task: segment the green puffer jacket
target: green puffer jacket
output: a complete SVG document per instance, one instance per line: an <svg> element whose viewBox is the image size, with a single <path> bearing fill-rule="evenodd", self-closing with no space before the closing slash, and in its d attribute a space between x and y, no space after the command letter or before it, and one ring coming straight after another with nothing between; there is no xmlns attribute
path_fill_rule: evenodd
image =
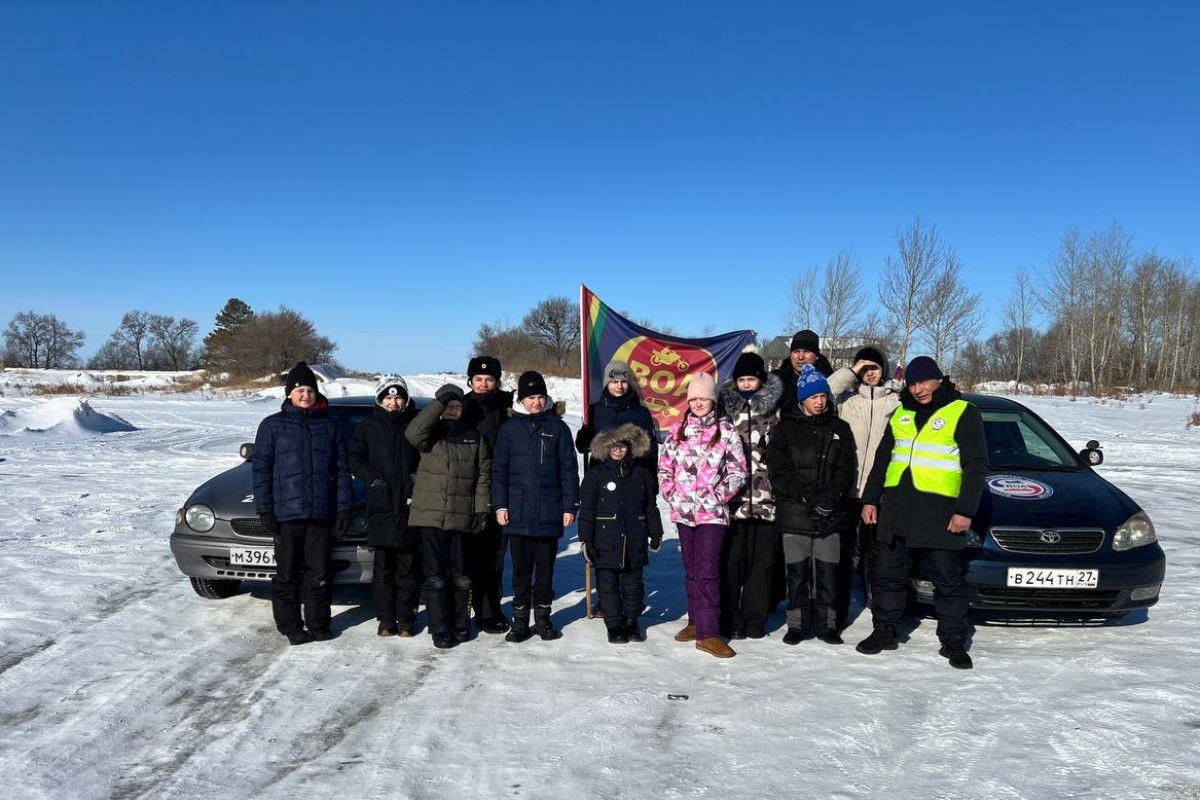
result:
<svg viewBox="0 0 1200 800"><path fill-rule="evenodd" d="M471 532L474 515L490 510L491 453L486 441L477 429L460 420L450 421L440 419L445 405L434 399L410 423L405 434L407 439L421 453L409 513L409 526Z"/></svg>

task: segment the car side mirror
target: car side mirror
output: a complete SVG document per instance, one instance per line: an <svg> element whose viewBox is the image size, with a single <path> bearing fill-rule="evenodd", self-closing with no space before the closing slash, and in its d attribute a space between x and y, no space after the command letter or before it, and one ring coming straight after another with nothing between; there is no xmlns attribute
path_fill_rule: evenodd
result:
<svg viewBox="0 0 1200 800"><path fill-rule="evenodd" d="M1100 448L1100 443L1096 440L1089 440L1084 449L1079 452L1089 466L1098 466L1102 464L1104 459L1103 453Z"/></svg>
<svg viewBox="0 0 1200 800"><path fill-rule="evenodd" d="M254 450L254 444L249 442L241 444L238 451L240 456L244 460L248 461L252 458Z"/></svg>

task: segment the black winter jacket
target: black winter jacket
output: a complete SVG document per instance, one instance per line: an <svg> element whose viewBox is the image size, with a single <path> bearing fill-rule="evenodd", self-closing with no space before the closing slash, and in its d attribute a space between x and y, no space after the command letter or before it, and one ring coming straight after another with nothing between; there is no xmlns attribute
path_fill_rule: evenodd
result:
<svg viewBox="0 0 1200 800"><path fill-rule="evenodd" d="M517 414L501 427L494 456L491 488L493 509L508 509L510 520L503 532L507 535L536 538L559 538L564 534L563 513L577 513L579 480L577 459L570 431L553 406L537 414Z"/></svg>
<svg viewBox="0 0 1200 800"><path fill-rule="evenodd" d="M963 474L959 497L951 498L916 490L911 479L911 470L906 470L898 486L884 490L883 486L895 441L890 424L881 441L863 495L863 503L879 506L878 542L890 543L895 536L904 537L909 547L958 550L965 546L965 535L951 533L947 526L955 513L972 519L977 512L987 473L987 448L982 416L975 406L969 405L959 420L954 433ZM936 391L930 403L922 406L905 387L900 394L901 407L892 414L912 412L919 431L937 410L955 400L961 399L961 394L950 380L946 379Z"/></svg>
<svg viewBox="0 0 1200 800"><path fill-rule="evenodd" d="M354 505L345 444L339 425L327 413L327 401L319 394L317 405L308 410L301 410L285 399L281 411L262 419L257 431L252 462L255 512L260 514L272 513L278 521L311 520L333 521L339 511L349 512Z"/></svg>
<svg viewBox="0 0 1200 800"><path fill-rule="evenodd" d="M792 366L790 358L785 357L782 362L772 373L779 377L783 381L785 388L783 403L796 400L796 388L798 376ZM825 355L818 355L813 367L827 378L835 371Z"/></svg>
<svg viewBox="0 0 1200 800"><path fill-rule="evenodd" d="M591 447L592 465L587 472L581 485L578 533L580 541L593 544L596 551L594 566L598 569L619 569L644 567L648 562L648 542L651 538L661 540L663 532L656 500L657 493L652 475L642 462L650 446L650 438L635 424L627 424L602 432L596 436ZM615 462L607 456L612 443L619 440L631 442L632 446L623 459Z"/></svg>
<svg viewBox="0 0 1200 800"><path fill-rule="evenodd" d="M360 423L354 432L348 454L350 471L367 487L366 502L368 541L369 546L411 549L419 543L419 536L408 528L409 505L419 460L417 449L405 438L406 429L416 414L415 406L411 403L401 410L390 413L377 405L373 416Z"/></svg>
<svg viewBox="0 0 1200 800"><path fill-rule="evenodd" d="M634 424L646 433L649 439L648 450L638 459L656 478L658 457L658 443L656 426L649 411L641 402L633 387L620 397L613 397L605 387L600 400L589 405L588 422L580 428L575 437L575 447L578 452L585 454L585 465L594 438L598 434L628 423Z"/></svg>
<svg viewBox="0 0 1200 800"><path fill-rule="evenodd" d="M489 447L490 452L494 452L500 428L512 414L513 395L511 391L493 390L485 394L470 392L464 397L464 410L462 418L469 427L477 428L483 436Z"/></svg>
<svg viewBox="0 0 1200 800"><path fill-rule="evenodd" d="M854 523L850 504L847 500L857 477L856 448L850 427L835 414L831 404L820 416L807 416L794 400L784 406L780 420L768 445L767 462L772 491L776 506L775 522L781 532L823 535L851 529ZM825 517L817 513L816 508L829 509L832 513Z"/></svg>

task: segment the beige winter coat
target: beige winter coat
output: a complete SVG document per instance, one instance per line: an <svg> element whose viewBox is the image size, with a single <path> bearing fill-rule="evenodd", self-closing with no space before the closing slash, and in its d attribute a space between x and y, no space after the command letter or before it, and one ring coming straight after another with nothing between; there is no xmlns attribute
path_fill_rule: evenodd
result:
<svg viewBox="0 0 1200 800"><path fill-rule="evenodd" d="M888 427L891 414L900 404L899 398L900 384L893 380L876 387L860 385L855 393L846 396L838 406L838 415L851 427L857 447L858 463L858 478L852 493L856 497L861 497L874 461L875 453Z"/></svg>

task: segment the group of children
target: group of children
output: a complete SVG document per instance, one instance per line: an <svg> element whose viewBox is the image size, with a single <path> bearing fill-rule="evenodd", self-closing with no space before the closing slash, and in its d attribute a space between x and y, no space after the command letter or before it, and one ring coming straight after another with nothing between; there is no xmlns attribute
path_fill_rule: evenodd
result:
<svg viewBox="0 0 1200 800"><path fill-rule="evenodd" d="M852 367L825 378L817 336L802 330L793 342L792 357L771 374L758 354L742 353L731 378L718 388L711 374L695 373L687 386L687 410L661 443L626 363L612 362L605 369L604 388L574 441L540 374L526 371L517 380L516 396L499 390L500 364L489 356L471 359L468 391L447 383L419 413L414 411L403 378L385 375L377 387L375 414L357 427L345 457L335 425L318 462L279 475L278 438L265 439L285 419L311 440L310 428L328 429L322 402L305 404L309 389L317 398L315 378L303 363L291 371L283 411L263 421L255 447L256 509L275 534L277 553L301 553L279 567L274 592L277 628L294 644L328 636L328 555L330 527L348 522L350 473L367 485L368 544L374 549L373 594L380 636L412 636L422 594L435 647L446 648L471 639L471 609L479 630L520 642L536 634L549 641L562 635L551 623L552 577L560 538L577 519L583 555L596 572L601 609L611 643L645 640L638 621L645 601L644 568L664 537L656 499L662 494L678 532L688 600L688 623L674 637L718 658L736 655L725 639L762 638L770 610L787 597L787 645L813 636L838 645L848 599L844 556L856 530L862 439L836 411L839 394L861 395L855 385L871 380L871 406L886 363L877 351L861 353ZM505 548L512 559L512 621L503 618L499 600ZM315 501L282 515L274 504L291 482ZM580 483L577 450L589 465ZM301 575L308 631L300 617ZM275 493L260 494L257 487L270 484Z"/></svg>

